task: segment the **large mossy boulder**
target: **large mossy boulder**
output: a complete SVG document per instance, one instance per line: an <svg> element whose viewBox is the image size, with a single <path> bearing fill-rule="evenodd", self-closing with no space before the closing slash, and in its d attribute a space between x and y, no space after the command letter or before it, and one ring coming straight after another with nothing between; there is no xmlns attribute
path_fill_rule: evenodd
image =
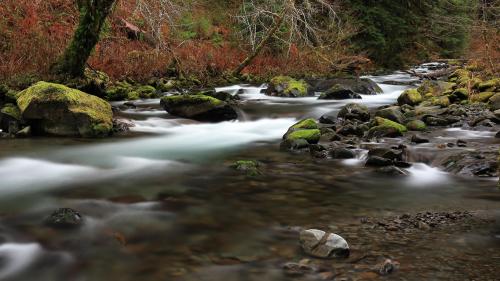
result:
<svg viewBox="0 0 500 281"><path fill-rule="evenodd" d="M22 122L22 118L21 113L17 105L11 103L7 103L7 104L0 108L0 129L4 132L13 134L17 132L20 128L20 126Z"/></svg>
<svg viewBox="0 0 500 281"><path fill-rule="evenodd" d="M481 83L477 87L479 91L485 92L489 92L500 91L500 78L496 78L496 79L489 80Z"/></svg>
<svg viewBox="0 0 500 281"><path fill-rule="evenodd" d="M163 108L170 114L181 117L200 121L213 122L219 122L237 119L237 114L235 110L225 102L212 97L200 94L196 94L192 95L176 95L163 97L160 102Z"/></svg>
<svg viewBox="0 0 500 281"><path fill-rule="evenodd" d="M106 73L88 68L86 68L83 77L73 79L68 81L64 81L65 85L71 88L77 89L86 93L97 96L102 98L106 98L106 90L110 84L110 78Z"/></svg>
<svg viewBox="0 0 500 281"><path fill-rule="evenodd" d="M335 85L320 95L318 99L331 100L355 99L361 99L362 97L358 94L352 91L351 89L343 87L340 85Z"/></svg>
<svg viewBox="0 0 500 281"><path fill-rule="evenodd" d="M356 103L349 103L341 108L338 114L338 118L341 118L347 120L356 120L365 122L369 120L370 118L370 114L368 108L364 105Z"/></svg>
<svg viewBox="0 0 500 281"><path fill-rule="evenodd" d="M398 101L397 99L399 105L404 105L406 104L412 106L418 105L423 100L422 96L418 91L417 89L410 89L405 91L398 97Z"/></svg>
<svg viewBox="0 0 500 281"><path fill-rule="evenodd" d="M304 97L308 95L308 85L305 81L301 80L297 80L287 76L279 76L272 78L265 93L271 96L286 97Z"/></svg>
<svg viewBox="0 0 500 281"><path fill-rule="evenodd" d="M33 130L37 134L44 134L60 136L100 137L109 135L112 131L113 127L113 114L110 104L103 100L97 97L63 85L45 82L39 82L29 88L17 94L17 103L23 119L30 124Z"/></svg>

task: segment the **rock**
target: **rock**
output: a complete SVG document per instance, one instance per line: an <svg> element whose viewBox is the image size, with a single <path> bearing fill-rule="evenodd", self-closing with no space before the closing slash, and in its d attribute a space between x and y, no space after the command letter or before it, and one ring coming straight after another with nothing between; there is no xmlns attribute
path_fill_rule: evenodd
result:
<svg viewBox="0 0 500 281"><path fill-rule="evenodd" d="M398 106L390 106L392 107L388 107L378 110L375 114L375 116L381 117L398 123L403 123L405 118L404 117L400 107Z"/></svg>
<svg viewBox="0 0 500 281"><path fill-rule="evenodd" d="M45 224L52 227L57 228L74 228L79 226L83 223L83 219L81 215L76 211L72 209L68 208L60 208L52 213L49 217L45 219Z"/></svg>
<svg viewBox="0 0 500 281"><path fill-rule="evenodd" d="M441 108L445 108L449 106L450 104L450 99L446 96L442 96L440 97L435 97L430 100L431 101L431 105L436 106L440 106Z"/></svg>
<svg viewBox="0 0 500 281"><path fill-rule="evenodd" d="M423 99L420 93L415 89L411 89L404 91L398 98L398 104L401 105L407 104L408 105L414 106L419 104Z"/></svg>
<svg viewBox="0 0 500 281"><path fill-rule="evenodd" d="M316 271L315 270L312 266L306 264L300 263L294 263L290 262L285 264L284 263L283 268L284 272L287 276L294 277L302 276L306 274L310 274Z"/></svg>
<svg viewBox="0 0 500 281"><path fill-rule="evenodd" d="M30 124L34 133L62 136L100 137L107 136L112 133L113 125L112 119L113 115L110 104L99 98L62 85L44 82L39 82L18 94L17 103L21 112L23 119Z"/></svg>
<svg viewBox="0 0 500 281"><path fill-rule="evenodd" d="M420 120L411 120L413 121L409 121L406 125L407 129L411 131L425 131L427 128L426 123Z"/></svg>
<svg viewBox="0 0 500 281"><path fill-rule="evenodd" d="M469 93L467 89L465 88L458 88L452 92L451 96L450 96L452 101L458 101L467 100L469 97Z"/></svg>
<svg viewBox="0 0 500 281"><path fill-rule="evenodd" d="M459 140L461 139L457 140L457 143L456 143L458 147L467 147L467 142L463 140Z"/></svg>
<svg viewBox="0 0 500 281"><path fill-rule="evenodd" d="M6 103L0 110L0 129L5 132L12 134L18 133L17 132L22 122L23 122L20 110L17 105L10 103Z"/></svg>
<svg viewBox="0 0 500 281"><path fill-rule="evenodd" d="M64 84L70 88L76 89L91 95L97 96L101 98L106 97L106 89L109 85L111 80L107 74L103 72L94 70L89 68L85 68L84 76L80 78L76 78L69 81L65 81Z"/></svg>
<svg viewBox="0 0 500 281"><path fill-rule="evenodd" d="M159 97L157 90L152 86L148 85L144 85L146 86L141 86L137 87L131 91L128 95L129 99L139 99L137 98L146 99L155 98Z"/></svg>
<svg viewBox="0 0 500 281"><path fill-rule="evenodd" d="M500 131L498 131L495 136L495 138L500 138Z"/></svg>
<svg viewBox="0 0 500 281"><path fill-rule="evenodd" d="M404 161L395 161L394 164L396 167L403 168L408 168L412 167L412 164Z"/></svg>
<svg viewBox="0 0 500 281"><path fill-rule="evenodd" d="M471 75L470 71L469 71L465 69L457 69L456 71L449 76L449 81L457 83L459 85L466 85L470 79Z"/></svg>
<svg viewBox="0 0 500 281"><path fill-rule="evenodd" d="M379 167L390 166L394 164L393 160L377 156L369 156L367 160L365 165L368 166L372 166Z"/></svg>
<svg viewBox="0 0 500 281"><path fill-rule="evenodd" d="M496 91L496 92L500 91L500 78L496 78L496 79L489 80L481 83L477 87L479 91L488 92L492 92Z"/></svg>
<svg viewBox="0 0 500 281"><path fill-rule="evenodd" d="M304 119L291 126L288 130L284 135L281 145L282 148L290 149L297 148L305 148L309 144L317 144L321 137L321 132L318 125L314 119Z"/></svg>
<svg viewBox="0 0 500 281"><path fill-rule="evenodd" d="M245 160L239 160L234 163L231 167L236 170L244 172L246 175L251 176L257 176L261 174L261 173L258 169L260 165L257 161Z"/></svg>
<svg viewBox="0 0 500 281"><path fill-rule="evenodd" d="M349 103L341 108L338 114L338 118L342 118L348 120L357 120L362 121L364 122L369 120L370 119L370 115L367 107L363 105L355 103Z"/></svg>
<svg viewBox="0 0 500 281"><path fill-rule="evenodd" d="M350 252L348 244L345 239L340 236L336 234L324 232L325 231L314 229L307 230L300 231L300 242L301 246L305 253L314 257L321 258L333 258L348 257Z"/></svg>
<svg viewBox="0 0 500 281"><path fill-rule="evenodd" d="M237 119L238 116L235 110L225 102L209 96L201 95L177 95L175 96L169 96L161 98L161 104L166 111L173 115L200 121L215 122L227 121Z"/></svg>
<svg viewBox="0 0 500 281"><path fill-rule="evenodd" d="M376 271L379 275L384 276L388 275L398 270L400 266L399 262L391 260L392 259L385 259L384 261L377 265L376 266Z"/></svg>
<svg viewBox="0 0 500 281"><path fill-rule="evenodd" d="M429 230L430 228L430 226L426 223L422 221L418 221L416 226L418 229L425 230Z"/></svg>
<svg viewBox="0 0 500 281"><path fill-rule="evenodd" d="M329 89L325 92L320 95L318 99L331 100L355 99L361 99L362 97L358 94L353 92L352 90L344 88L340 85L336 85Z"/></svg>
<svg viewBox="0 0 500 281"><path fill-rule="evenodd" d="M492 111L496 111L496 110L500 109L500 93L498 93L496 94L490 98L489 99L490 108Z"/></svg>
<svg viewBox="0 0 500 281"><path fill-rule="evenodd" d="M236 101L239 99L239 96L230 94L230 93L225 92L221 91L221 92L212 91L209 91L201 93L208 96L210 96L219 100L227 102Z"/></svg>
<svg viewBox="0 0 500 281"><path fill-rule="evenodd" d="M322 115L319 120L319 123L326 124L335 124L336 122L337 117L335 115L328 113L323 115Z"/></svg>
<svg viewBox="0 0 500 281"><path fill-rule="evenodd" d="M375 117L374 120L373 124L376 126L390 127L395 129L401 134L402 134L408 131L406 127L403 125L399 123L380 117Z"/></svg>
<svg viewBox="0 0 500 281"><path fill-rule="evenodd" d="M304 97L308 95L308 85L305 81L301 80L296 80L290 77L286 76L279 76L272 78L267 89L266 94L271 96L286 97Z"/></svg>
<svg viewBox="0 0 500 281"><path fill-rule="evenodd" d="M375 148L369 150L368 155L369 157L374 156L375 156L391 160L395 160L400 161L402 160L403 155L402 151L399 151L387 148Z"/></svg>
<svg viewBox="0 0 500 281"><path fill-rule="evenodd" d="M364 132L364 131L363 127L356 124L351 123L347 123L341 127L337 130L337 133L344 136L363 136Z"/></svg>
<svg viewBox="0 0 500 281"><path fill-rule="evenodd" d="M129 100L138 99L139 97L138 95L129 97L129 93L133 93L133 86L127 82L125 81L119 81L110 86L106 89L106 93L105 96L107 100L114 101Z"/></svg>
<svg viewBox="0 0 500 281"><path fill-rule="evenodd" d="M16 137L21 138L26 138L31 136L31 127L29 126L26 127L16 133Z"/></svg>
<svg viewBox="0 0 500 281"><path fill-rule="evenodd" d="M393 176L406 176L409 174L399 168L394 166L384 166L386 167L382 167L376 170L376 172L381 174Z"/></svg>
<svg viewBox="0 0 500 281"><path fill-rule="evenodd" d="M475 102L481 102L485 103L488 102L491 97L495 95L495 93L493 92L480 92L482 93L473 94L470 99L470 101Z"/></svg>
<svg viewBox="0 0 500 281"><path fill-rule="evenodd" d="M425 116L424 115L423 120L427 125L432 126L446 126L450 124L450 120L449 122L447 119L435 116L429 115L430 116Z"/></svg>
<svg viewBox="0 0 500 281"><path fill-rule="evenodd" d="M351 150L346 148L338 147L337 148L333 148L330 152L331 157L335 159L351 159L356 157L356 154Z"/></svg>
<svg viewBox="0 0 500 281"><path fill-rule="evenodd" d="M359 79L354 77L352 78L340 78L313 80L308 80L308 82L311 86L309 91L312 95L316 92L325 92L336 85L344 89L347 89L357 94L364 95L375 95L384 91L373 80L366 78Z"/></svg>
<svg viewBox="0 0 500 281"><path fill-rule="evenodd" d="M307 129L303 130L300 130L291 132L291 133L286 136L285 140L290 141L292 141L300 139L306 140L309 144L314 144L318 143L321 136L320 130L318 129Z"/></svg>
<svg viewBox="0 0 500 281"><path fill-rule="evenodd" d="M428 143L430 142L429 139L423 137L415 134L416 135L412 135L411 140L411 142L418 144L424 143Z"/></svg>
<svg viewBox="0 0 500 281"><path fill-rule="evenodd" d="M369 139L376 138L382 138L386 137L389 138L393 138L402 136L402 134L400 131L393 127L386 126L380 125L382 126L377 126L370 128L367 134L367 138Z"/></svg>

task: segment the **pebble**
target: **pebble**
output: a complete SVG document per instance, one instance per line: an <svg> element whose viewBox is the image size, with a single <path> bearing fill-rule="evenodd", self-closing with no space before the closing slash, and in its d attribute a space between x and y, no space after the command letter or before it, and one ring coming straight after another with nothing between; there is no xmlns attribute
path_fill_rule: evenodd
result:
<svg viewBox="0 0 500 281"><path fill-rule="evenodd" d="M314 257L321 258L331 258L348 257L350 250L348 244L344 238L336 234L326 232L321 230L315 229L308 229L310 230L305 230L300 233L300 242L301 246L305 253Z"/></svg>

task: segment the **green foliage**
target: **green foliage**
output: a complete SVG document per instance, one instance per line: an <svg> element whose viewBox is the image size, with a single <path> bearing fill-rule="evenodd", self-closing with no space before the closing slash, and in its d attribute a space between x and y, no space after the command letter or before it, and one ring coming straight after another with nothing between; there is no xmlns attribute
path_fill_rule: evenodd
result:
<svg viewBox="0 0 500 281"><path fill-rule="evenodd" d="M367 53L370 58L380 65L391 68L401 67L409 61L426 59L431 55L436 53L445 57L453 57L461 54L467 45L473 6L477 0L422 0L395 1L389 0L347 0L348 6L351 10L351 18L361 30L353 39L356 51Z"/></svg>

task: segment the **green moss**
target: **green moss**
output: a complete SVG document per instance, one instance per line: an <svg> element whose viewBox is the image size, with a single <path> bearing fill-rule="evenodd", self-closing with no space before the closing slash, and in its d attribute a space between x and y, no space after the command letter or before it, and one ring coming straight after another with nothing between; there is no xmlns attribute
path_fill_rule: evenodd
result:
<svg viewBox="0 0 500 281"><path fill-rule="evenodd" d="M0 111L1 113L9 116L17 120L21 120L21 113L19 109L16 105L12 104L8 103L10 104L6 104Z"/></svg>
<svg viewBox="0 0 500 281"><path fill-rule="evenodd" d="M300 121L291 127L291 129L317 129L319 128L317 123L315 119L309 118L311 119L305 119L301 121Z"/></svg>
<svg viewBox="0 0 500 281"><path fill-rule="evenodd" d="M496 79L489 80L479 84L477 88L481 91L485 92L488 91L492 91L499 90L500 88L500 78L496 78Z"/></svg>
<svg viewBox="0 0 500 281"><path fill-rule="evenodd" d="M157 92L155 88L152 86L147 85L145 86L141 86L135 89L135 90L140 98L153 98L157 97L156 92Z"/></svg>
<svg viewBox="0 0 500 281"><path fill-rule="evenodd" d="M423 99L421 94L419 93L417 89L411 89L404 91L398 98L398 103L401 105L405 104L412 105L412 106L415 105L419 104Z"/></svg>
<svg viewBox="0 0 500 281"><path fill-rule="evenodd" d="M469 93L467 89L465 88L459 88L455 90L454 90L452 94L455 97L460 100L463 100L468 99L469 95Z"/></svg>
<svg viewBox="0 0 500 281"><path fill-rule="evenodd" d="M467 70L463 69L459 69L454 72L454 73L450 75L449 80L449 81L454 82L455 82L460 85L466 85L470 79L471 73Z"/></svg>
<svg viewBox="0 0 500 281"><path fill-rule="evenodd" d="M422 131L426 130L427 126L426 125L423 121L419 120L412 120L406 124L407 129L411 131Z"/></svg>
<svg viewBox="0 0 500 281"><path fill-rule="evenodd" d="M249 160L239 160L234 163L231 167L239 171L244 171L249 176L256 176L261 174L259 170L258 171L259 165L259 163L255 161Z"/></svg>
<svg viewBox="0 0 500 281"><path fill-rule="evenodd" d="M92 126L99 126L98 129L100 131L104 128L112 129L112 113L111 106L105 101L99 98L74 89L69 88L63 85L45 82L42 81L23 91L18 94L17 103L22 115L23 115L30 104L62 104L66 105L68 110L74 114L81 114L89 116Z"/></svg>
<svg viewBox="0 0 500 281"><path fill-rule="evenodd" d="M450 101L448 97L446 96L442 96L440 97L435 97L431 99L431 105L436 106L444 107L448 107L450 105Z"/></svg>
<svg viewBox="0 0 500 281"><path fill-rule="evenodd" d="M201 95L180 95L163 97L162 99L165 103L175 105L173 106L180 104L187 105L192 104L209 103L214 106L224 105L224 102L212 97L199 94Z"/></svg>
<svg viewBox="0 0 500 281"><path fill-rule="evenodd" d="M392 121L391 120L379 117L375 117L375 122L377 126L391 127L394 128L401 133L407 132L407 128L403 125L396 122Z"/></svg>
<svg viewBox="0 0 500 281"><path fill-rule="evenodd" d="M492 92L480 92L482 93L475 94L470 97L470 101L473 102L481 102L485 103L496 93Z"/></svg>
<svg viewBox="0 0 500 281"><path fill-rule="evenodd" d="M305 140L309 142L307 143L317 143L319 140L321 136L320 130L318 129L304 129L306 130L302 130L294 131L287 135L287 139L288 141L292 141L300 139L304 139Z"/></svg>
<svg viewBox="0 0 500 281"><path fill-rule="evenodd" d="M286 76L276 76L278 77L274 77L271 81L271 84L276 85L280 85L284 88L283 93L288 96L292 95L293 92L295 92L300 96L306 96L307 94L308 86L306 82L302 80L296 80L290 77Z"/></svg>
<svg viewBox="0 0 500 281"><path fill-rule="evenodd" d="M133 92L129 92L127 96L127 100L136 100L140 99L140 96L138 92L136 91L131 91Z"/></svg>
<svg viewBox="0 0 500 281"><path fill-rule="evenodd" d="M126 82L117 82L106 91L106 99L112 101L116 101L125 100L129 97L129 93L134 90L133 89L132 85Z"/></svg>

